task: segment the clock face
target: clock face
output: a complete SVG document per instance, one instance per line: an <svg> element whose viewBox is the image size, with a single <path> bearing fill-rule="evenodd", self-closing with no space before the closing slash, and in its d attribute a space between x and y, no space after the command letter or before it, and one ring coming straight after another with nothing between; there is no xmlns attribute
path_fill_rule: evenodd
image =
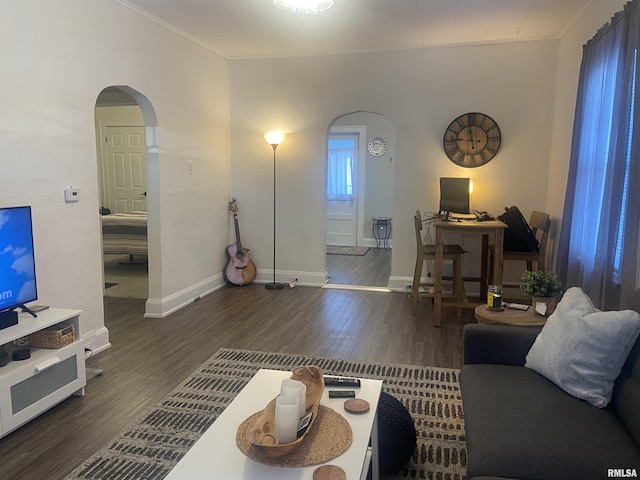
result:
<svg viewBox="0 0 640 480"><path fill-rule="evenodd" d="M380 137L373 137L368 143L368 149L369 153L373 156L383 156L387 149L387 145L385 140Z"/></svg>
<svg viewBox="0 0 640 480"><path fill-rule="evenodd" d="M481 113L474 112L464 114L455 119L446 129L443 140L443 146L448 159L460 166L470 168L481 166L489 162L498 152L501 142L501 135L499 127L491 117Z"/></svg>

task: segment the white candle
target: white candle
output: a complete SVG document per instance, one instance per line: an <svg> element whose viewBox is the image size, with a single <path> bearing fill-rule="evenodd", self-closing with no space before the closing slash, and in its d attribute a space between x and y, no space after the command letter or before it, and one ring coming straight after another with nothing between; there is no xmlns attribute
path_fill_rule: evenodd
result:
<svg viewBox="0 0 640 480"><path fill-rule="evenodd" d="M286 396L279 395L276 400L275 419L275 434L279 444L284 444L293 442L297 437L297 428L299 420L299 401L298 397Z"/></svg>
<svg viewBox="0 0 640 480"><path fill-rule="evenodd" d="M306 414L306 386L303 382L299 382L301 383L300 397L299 400L300 414L300 418L304 417Z"/></svg>
<svg viewBox="0 0 640 480"><path fill-rule="evenodd" d="M291 379L284 379L281 384L280 395L294 397L298 398L299 402L299 418L301 418L305 415L306 411L306 386L303 382Z"/></svg>

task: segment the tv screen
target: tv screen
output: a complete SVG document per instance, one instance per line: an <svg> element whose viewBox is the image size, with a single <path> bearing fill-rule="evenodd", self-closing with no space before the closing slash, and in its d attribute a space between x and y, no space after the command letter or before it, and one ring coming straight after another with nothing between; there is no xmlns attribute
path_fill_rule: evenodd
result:
<svg viewBox="0 0 640 480"><path fill-rule="evenodd" d="M451 213L468 214L469 213L469 188L470 178L452 178L442 177L440 180L440 205L439 210Z"/></svg>
<svg viewBox="0 0 640 480"><path fill-rule="evenodd" d="M37 299L37 295L31 211L31 206L0 208L0 312L12 310L20 306Z"/></svg>

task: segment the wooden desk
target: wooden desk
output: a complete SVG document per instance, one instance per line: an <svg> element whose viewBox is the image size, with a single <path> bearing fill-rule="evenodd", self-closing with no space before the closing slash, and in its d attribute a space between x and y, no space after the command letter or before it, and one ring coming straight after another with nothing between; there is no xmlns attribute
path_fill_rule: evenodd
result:
<svg viewBox="0 0 640 480"><path fill-rule="evenodd" d="M495 311L489 310L488 305L481 305L475 308L474 316L478 323L492 325L506 325L517 326L536 327L545 326L547 319L545 316L537 314L532 306L526 311L506 308L500 311Z"/></svg>
<svg viewBox="0 0 640 480"><path fill-rule="evenodd" d="M503 246L504 230L508 225L498 220L482 222L470 221L451 221L436 220L432 224L435 229L435 235L434 296L434 313L433 324L437 327L441 326L442 308L442 282L443 248L445 241L445 235L449 233L487 236L489 240L495 247L495 254L493 258L493 284L502 285L503 277ZM458 307L474 307L478 304L468 303L451 305Z"/></svg>

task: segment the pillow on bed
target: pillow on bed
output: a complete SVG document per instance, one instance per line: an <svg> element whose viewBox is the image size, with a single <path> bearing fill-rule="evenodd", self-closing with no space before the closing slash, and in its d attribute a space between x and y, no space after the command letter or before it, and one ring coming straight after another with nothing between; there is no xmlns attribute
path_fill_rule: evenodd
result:
<svg viewBox="0 0 640 480"><path fill-rule="evenodd" d="M535 371L553 382L568 393L597 407L605 407L611 400L614 382L620 373L622 367L640 332L640 314L632 310L618 311L600 311L595 308L587 295L578 287L568 289L536 339L526 358L526 367Z"/></svg>

